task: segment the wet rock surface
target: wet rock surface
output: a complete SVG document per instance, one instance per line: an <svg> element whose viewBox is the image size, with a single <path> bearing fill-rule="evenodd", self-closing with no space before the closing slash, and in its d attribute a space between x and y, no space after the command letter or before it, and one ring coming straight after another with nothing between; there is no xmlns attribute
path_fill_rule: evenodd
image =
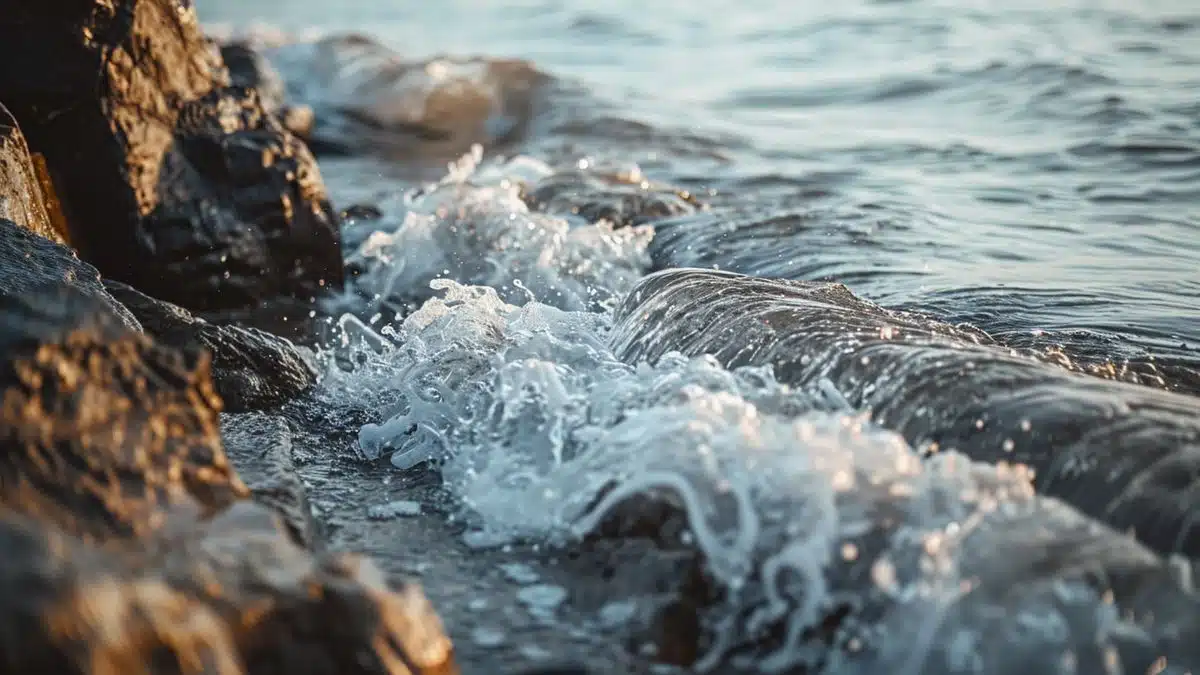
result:
<svg viewBox="0 0 1200 675"><path fill-rule="evenodd" d="M71 244L105 275L196 311L241 308L284 297L301 302L343 282L336 214L329 205L316 164L304 144L267 113L257 91L229 85L229 76L217 53L202 38L192 9L169 0L51 3L8 3L0 20L0 43L10 64L0 75L0 97L24 130L32 152L43 154L64 212Z"/></svg>
<svg viewBox="0 0 1200 675"><path fill-rule="evenodd" d="M912 444L930 454L953 449L981 462L1026 464L1035 470L1038 489L1135 536L1157 551L1200 556L1200 530L1192 526L1197 503L1196 478L1200 473L1200 402L1192 397L1078 374L1001 347L981 332L887 310L859 299L842 285L767 280L701 270L670 270L645 278L620 307L614 341L617 352L628 361L655 360L671 350L691 354L713 353L726 366L771 364L782 381L801 387L833 390L852 409L868 410L878 424L901 432Z"/></svg>
<svg viewBox="0 0 1200 675"><path fill-rule="evenodd" d="M353 458L356 440L349 426L329 424L328 412L300 399L276 414L259 416L260 423L285 423L290 428L296 472L306 484L313 509L331 550L351 550L370 556L390 578L418 580L437 610L454 645L455 659L464 675L650 675L655 664L626 646L640 636L622 634L621 628L603 628L592 618L603 597L614 589L629 589L630 570L622 568L618 579L601 576L606 555L553 550L530 544L487 550L472 549L463 543L465 524L453 517L455 506L446 499L438 474L426 467L399 474L389 466L366 464ZM533 610L519 598L523 590L538 584L553 585L569 593L564 603L548 613ZM366 514L371 507L400 500L420 503L422 516L372 519ZM519 565L537 577L535 582L506 572L507 565ZM628 559L654 565L653 561Z"/></svg>
<svg viewBox="0 0 1200 675"><path fill-rule="evenodd" d="M276 514L245 499L251 494L226 457L218 430L219 401L208 377L208 354L171 349L124 325L101 298L58 284L0 296L0 428L5 460L0 468L0 538L5 544L7 563L0 577L0 662L9 672L109 673L343 673L453 673L449 645L431 608L415 587L393 592L369 562L348 555L313 556L295 544ZM275 457L279 469L282 449L266 447L258 459Z"/></svg>
<svg viewBox="0 0 1200 675"><path fill-rule="evenodd" d="M286 421L281 418L259 413L243 414L222 414L221 419L221 434L226 450L237 468L239 476L247 485L257 501L275 510L283 520L299 544L306 547L315 547L323 544L313 515L306 488L297 472L293 458L292 432Z"/></svg>
<svg viewBox="0 0 1200 675"><path fill-rule="evenodd" d="M182 307L152 298L125 284L109 281L104 284L112 295L135 315L145 331L163 344L182 349L206 349L212 354L212 375L216 390L223 402L225 411L236 412L274 407L302 393L316 383L317 373L313 358L284 338L250 327L212 323L194 316Z"/></svg>
<svg viewBox="0 0 1200 675"><path fill-rule="evenodd" d="M591 224L605 219L615 227L635 226L664 218L695 213L703 204L687 191L651 182L639 174L603 174L579 171L560 171L537 182L522 194L522 198L532 210L566 216L579 216Z"/></svg>
<svg viewBox="0 0 1200 675"><path fill-rule="evenodd" d="M24 226L4 218L0 218L0 297L18 296L43 287L70 286L81 293L94 297L103 304L128 328L140 331L140 325L129 310L115 300L104 287L98 271L91 265L80 260L74 251L37 234Z"/></svg>
<svg viewBox="0 0 1200 675"><path fill-rule="evenodd" d="M34 233L58 243L65 243L64 234L58 230L49 210L40 185L37 160L29 154L27 143L16 121L5 107L0 103L0 217L22 224Z"/></svg>

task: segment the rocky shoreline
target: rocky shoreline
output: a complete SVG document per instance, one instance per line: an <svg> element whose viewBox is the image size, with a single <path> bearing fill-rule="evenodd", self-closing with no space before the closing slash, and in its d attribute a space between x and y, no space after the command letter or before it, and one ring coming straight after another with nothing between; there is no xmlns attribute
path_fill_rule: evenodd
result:
<svg viewBox="0 0 1200 675"><path fill-rule="evenodd" d="M729 600L705 573L703 551L665 537L682 530L677 502L662 493L619 508L574 550L553 553L530 546L484 551L468 550L453 519L366 512L364 504L388 503L391 474L424 510L443 502L436 472L350 465L353 429L333 428L302 400L322 375L312 347L319 300L343 292L357 273L343 262L341 223L308 145L314 112L287 100L276 73L247 45L215 45L203 36L189 2L178 0L6 2L0 24L0 280L0 426L7 460L0 469L0 535L9 559L0 572L0 672L94 675L379 674L669 672L692 665L708 648L704 612ZM1134 409L1159 402L1178 429L1170 461L1132 487L1107 481L1059 490L1063 500L1119 528L1140 528L1141 543L1054 506L1036 505L1018 518L1054 515L1046 536L1072 536L1070 552L1043 541L1008 541L1027 558L1027 571L984 565L988 593L1034 579L1003 602L1058 602L1062 574L1108 595L1146 627L1111 658L1139 669L1169 653L1174 668L1196 664L1195 533L1188 529L1195 499L1176 479L1196 475L1194 404L1123 384ZM625 360L661 358L665 349L721 354L731 332L693 332L690 343L655 342L655 324L631 320L644 302L663 315L692 303L743 322L761 353L735 352L725 362L772 363L803 387L820 378L771 351L783 334L840 343L793 327L831 314L829 302L852 315L879 365L896 343L881 337L875 309L846 294L796 308L783 302L796 287L707 274L683 291L667 284L692 272L649 278L622 310ZM688 192L596 173L560 172L521 193L530 210L609 220L616 228L698 213L703 205ZM892 410L910 437L958 444L981 462L998 463L1011 428L975 427L982 403L946 420ZM521 588L543 579L571 589L574 626L541 621ZM869 359L846 360L831 375L843 391L886 412L901 393L854 390ZM850 637L842 608L832 608L822 624L802 637L826 650L844 649ZM945 327L945 360L999 358L978 336ZM621 628L606 632L583 620L614 600L650 599ZM773 326L743 316L757 283L793 312ZM1012 358L1024 378L1087 393L1055 365ZM1076 439L1075 426L1114 423L1102 410L1087 419L1047 405L1047 415L1063 412L1064 435ZM949 396L937 377L958 378L939 362L934 373L917 373L934 405ZM986 624L990 598L976 595L953 608L965 620ZM735 646L752 656L781 635L778 625ZM1136 492L1117 513L1100 501L1119 488ZM1128 450L1138 428L1112 440L1108 460ZM868 532L859 543L866 552L888 533ZM850 583L866 574L856 568L829 583ZM1162 517L1156 530L1143 522L1147 508ZM1052 458L1020 455L1050 472ZM1100 564L1089 556L1099 550L1116 562ZM698 289L725 303L687 296ZM960 672L930 661L931 672ZM423 576L425 589L402 578ZM503 626L481 624L484 612ZM510 648L496 650L502 632Z"/></svg>
<svg viewBox="0 0 1200 675"><path fill-rule="evenodd" d="M455 673L451 646L435 613L416 586L394 586L365 558L320 550L307 498L286 451L228 425L223 443L219 414L274 407L310 388L318 376L310 355L288 340L257 329L202 319L220 314L306 316L315 297L342 287L338 225L312 154L265 106L257 90L231 85L228 69L200 32L191 9L171 0L116 2L5 3L0 30L7 65L0 73L0 354L4 464L0 472L0 537L6 541L0 610L0 671L27 673Z"/></svg>

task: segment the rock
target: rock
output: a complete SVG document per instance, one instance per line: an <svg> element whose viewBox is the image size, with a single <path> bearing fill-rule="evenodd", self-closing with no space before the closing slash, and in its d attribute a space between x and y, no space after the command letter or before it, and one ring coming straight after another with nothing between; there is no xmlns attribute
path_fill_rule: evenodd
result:
<svg viewBox="0 0 1200 675"><path fill-rule="evenodd" d="M561 215L576 215L585 219L591 224L605 219L615 227L634 226L669 217L694 213L703 205L689 192L650 182L639 174L602 173L578 171L562 171L540 180L522 194L522 198L532 210Z"/></svg>
<svg viewBox="0 0 1200 675"><path fill-rule="evenodd" d="M69 534L96 539L141 537L162 525L163 513L174 508L208 515L249 494L226 460L217 431L217 412L220 406L208 377L207 354L187 354L163 347L122 325L105 302L66 286L49 286L0 297L0 373L3 464L0 468L0 504L62 529Z"/></svg>
<svg viewBox="0 0 1200 675"><path fill-rule="evenodd" d="M831 391L854 409L869 410L875 422L901 433L910 443L928 453L954 449L978 461L1027 465L1035 471L1037 488L1122 531L1132 531L1138 539L1159 552L1200 556L1200 529L1192 527L1200 499L1194 483L1200 474L1200 398L1085 375L1004 349L981 332L888 310L860 299L838 284L778 281L704 270L680 269L657 273L642 280L619 308L612 339L615 351L628 361L655 360L673 350L689 355L712 354L726 366L772 365L779 380L800 387Z"/></svg>
<svg viewBox="0 0 1200 675"><path fill-rule="evenodd" d="M20 295L45 286L70 285L80 292L96 298L126 327L140 331L140 324L128 310L113 299L102 284L99 272L92 266L79 260L74 251L34 233L24 227L4 218L0 218L0 298Z"/></svg>
<svg viewBox="0 0 1200 675"><path fill-rule="evenodd" d="M0 74L0 95L24 130L32 151L44 155L65 215L70 243L105 275L196 311L252 307L282 297L305 303L323 290L343 284L337 217L327 200L315 161L305 146L266 111L257 91L229 85L229 77L216 52L202 38L193 10L173 0L92 0L84 2L6 3L0 15L0 53L9 64Z"/></svg>
<svg viewBox="0 0 1200 675"><path fill-rule="evenodd" d="M6 561L0 572L0 671L9 672L192 674L246 675L263 673L329 675L347 672L410 674L455 673L449 641L427 602L415 587L393 592L370 563L349 555L312 555L296 545L275 513L246 500L250 492L231 467L217 430L220 404L209 378L207 352L171 349L126 326L101 297L59 283L0 296L0 540Z"/></svg>
<svg viewBox="0 0 1200 675"><path fill-rule="evenodd" d="M0 542L5 546L6 564L0 572L0 669L11 672L105 675L120 673L155 675L211 674L216 675L335 675L346 672L398 675L450 674L456 672L442 627L418 588L390 591L370 563L346 554L314 559L279 535L271 515L256 506L245 504L138 550L103 550L9 513L0 513Z"/></svg>
<svg viewBox="0 0 1200 675"><path fill-rule="evenodd" d="M307 390L317 381L317 372L310 358L288 340L254 328L212 323L192 315L181 307L152 298L129 286L119 282L105 281L106 288L137 317L145 331L161 343L181 349L205 348L212 353L212 374L216 389L227 411L236 412L275 407Z"/></svg>
<svg viewBox="0 0 1200 675"><path fill-rule="evenodd" d="M221 56L229 71L232 84L257 91L266 111L277 116L289 131L307 141L312 136L315 119L313 108L302 104L291 104L287 102L285 84L278 70L248 43L241 41L220 45Z"/></svg>
<svg viewBox="0 0 1200 675"><path fill-rule="evenodd" d="M270 112L276 112L284 106L286 99L286 90L284 82L278 70L249 44L245 42L234 42L219 45L221 57L229 73L230 80L233 85L256 90L265 109Z"/></svg>
<svg viewBox="0 0 1200 675"><path fill-rule="evenodd" d="M37 162L29 153L27 144L15 120L4 106L0 104L0 217L19 223L40 236L65 245L64 233L58 229L61 223L56 223L46 205L46 198L43 194Z"/></svg>
<svg viewBox="0 0 1200 675"><path fill-rule="evenodd" d="M292 434L286 419L258 413L222 414L221 419L221 435L228 454L240 477L246 482L257 501L275 510L280 516L297 542L303 546L311 548L318 544L317 530L305 486L296 471L292 455Z"/></svg>
<svg viewBox="0 0 1200 675"><path fill-rule="evenodd" d="M444 171L443 160L456 158L476 143L492 146L518 141L529 129L537 113L539 94L551 79L524 60L440 57L425 61L409 61L396 51L363 34L332 34L315 42L296 41L262 52L282 76L293 102L310 106L315 111L313 133L309 139L316 151L323 154L364 154L403 158L409 166L420 160L435 160L439 172Z"/></svg>

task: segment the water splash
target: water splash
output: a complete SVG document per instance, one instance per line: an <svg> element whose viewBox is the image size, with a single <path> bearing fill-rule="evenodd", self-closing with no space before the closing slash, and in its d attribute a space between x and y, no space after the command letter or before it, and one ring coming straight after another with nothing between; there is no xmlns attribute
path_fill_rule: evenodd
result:
<svg viewBox="0 0 1200 675"><path fill-rule="evenodd" d="M390 453L400 469L432 458L439 463L446 487L459 501L475 544L496 546L521 540L571 547L596 534L629 503L645 500L666 505L687 523L684 545L698 548L719 600L705 614L714 637L700 670L731 660L768 673L804 667L819 672L1000 673L1015 663L1044 664L1031 672L1067 673L1046 659L1088 660L1104 650L1116 650L1130 628L1072 556L1049 547L1052 541L1071 541L1081 552L1104 546L1102 564L1138 577L1161 573L1160 559L1055 501L1036 497L1028 469L973 463L952 452L924 461L900 437L846 411L827 381L807 392L778 383L768 368L723 369L713 358L666 354L654 365L629 365L617 359L607 345L608 315L569 311L529 301L520 307L503 302L494 290L437 280L431 286L445 295L429 300L397 328L398 344L385 354L372 350L352 377L331 373L325 395L358 397L344 387L365 386L375 391L384 422L364 426L359 439L368 458ZM1025 625L1054 626L1049 638L1016 638ZM997 565L994 551L1017 551L1028 564Z"/></svg>
<svg viewBox="0 0 1200 675"><path fill-rule="evenodd" d="M415 195L407 195L397 204L389 204L390 210L401 215L395 225L383 224L348 259L348 265L358 270L357 287L372 298L371 310L388 309L399 314L429 298L429 281L441 278L490 287L505 301L520 304L532 298L568 310L593 310L609 306L650 268L646 249L654 233L649 226L615 229L608 222L574 223L557 216L532 212L520 196L521 187L553 172L548 166L525 156L483 165L479 147L454 165L446 178Z"/></svg>

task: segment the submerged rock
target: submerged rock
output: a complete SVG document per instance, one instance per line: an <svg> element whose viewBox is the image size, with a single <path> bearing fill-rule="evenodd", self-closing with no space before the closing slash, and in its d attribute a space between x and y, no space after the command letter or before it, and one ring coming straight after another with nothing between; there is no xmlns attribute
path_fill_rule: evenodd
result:
<svg viewBox="0 0 1200 675"><path fill-rule="evenodd" d="M319 153L365 153L403 157L411 162L415 158L443 159L462 153L476 143L495 145L515 141L525 133L534 117L539 89L550 79L526 61L442 57L423 62L406 60L398 53L370 37L359 34L339 34L311 42L295 42L263 52L283 76L292 103L310 106L316 112L311 141Z"/></svg>
<svg viewBox="0 0 1200 675"><path fill-rule="evenodd" d="M211 352L213 381L226 411L237 412L277 406L309 389L317 380L317 372L310 358L288 340L254 328L212 323L192 315L186 309L150 297L120 282L105 282L106 289L137 317L145 331L161 343L181 349L206 349Z"/></svg>
<svg viewBox="0 0 1200 675"><path fill-rule="evenodd" d="M854 409L869 410L875 422L902 433L909 442L929 453L954 449L980 461L1029 465L1035 472L1038 491L1059 498L1118 529L1132 531L1137 538L1160 552L1200 556L1200 528L1195 527L1195 512L1200 506L1200 399L1086 376L1004 349L979 332L887 310L858 298L842 285L776 281L702 270L672 270L648 276L630 293L619 310L612 344L626 361L656 360L672 350L690 355L713 354L726 366L772 365L779 379L797 387L832 389Z"/></svg>
<svg viewBox="0 0 1200 675"><path fill-rule="evenodd" d="M522 193L522 198L532 210L559 215L576 215L593 224L603 219L616 227L634 226L669 217L690 214L700 209L702 205L690 192L650 182L639 174L608 174L580 171L561 171L540 180Z"/></svg>
<svg viewBox="0 0 1200 675"><path fill-rule="evenodd" d="M369 563L349 555L311 555L295 544L276 515L246 500L250 492L231 467L218 433L218 401L209 378L207 353L168 348L125 325L102 298L59 283L0 296L0 538L7 556L0 577L0 668L6 672L220 674L280 673L329 674L353 672L401 674L454 672L450 644L428 604L414 587L394 593ZM289 470L281 461L272 470Z"/></svg>
<svg viewBox="0 0 1200 675"><path fill-rule="evenodd" d="M315 161L302 142L267 113L257 91L229 85L229 77L216 52L203 40L192 9L172 0L7 3L0 15L0 52L9 64L0 74L0 95L26 133L31 150L44 156L64 212L70 243L105 275L196 311L242 308L285 297L305 302L326 288L343 284L336 214L329 205Z"/></svg>

